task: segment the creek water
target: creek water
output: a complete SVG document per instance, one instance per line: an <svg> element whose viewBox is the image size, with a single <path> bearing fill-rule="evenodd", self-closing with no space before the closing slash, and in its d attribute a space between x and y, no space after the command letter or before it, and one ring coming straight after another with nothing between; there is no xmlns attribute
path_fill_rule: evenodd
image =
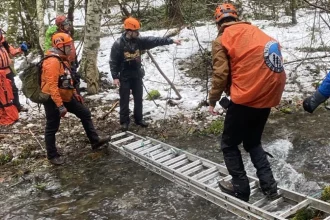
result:
<svg viewBox="0 0 330 220"><path fill-rule="evenodd" d="M179 186L155 174L114 152L110 151L109 155L89 157L79 154L74 158L69 158L65 166L56 167L48 166L41 166L34 174L17 184L9 183L0 185L0 219L22 220L27 219L49 220L54 219L114 219L123 220L134 219L138 220L167 219L197 220L238 219L238 217L191 193ZM298 112L288 115L277 113L271 116L266 126L263 138L263 145L266 151L270 152L275 158L270 159L275 177L278 181L279 186L312 196L318 196L322 187L330 183L330 139L329 135L330 127L330 112L320 108L312 115L302 112ZM222 164L223 162L217 138L193 135L185 137L170 137L165 142L194 154ZM255 176L255 171L247 153L242 151L246 168L249 175Z"/></svg>

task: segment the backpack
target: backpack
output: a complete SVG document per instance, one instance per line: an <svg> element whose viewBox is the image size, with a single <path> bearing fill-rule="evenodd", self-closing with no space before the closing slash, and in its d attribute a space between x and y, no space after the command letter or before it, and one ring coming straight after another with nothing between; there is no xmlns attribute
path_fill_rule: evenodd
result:
<svg viewBox="0 0 330 220"><path fill-rule="evenodd" d="M48 58L51 57L55 57L62 63L63 63L62 59L59 56L55 55L48 55L43 58L37 63L31 63L30 66L25 69L22 74L19 75L20 78L22 82L22 87L21 89L24 95L28 98L33 102L38 103L43 103L49 100L50 97L51 96L42 92L41 83L41 78L43 61Z"/></svg>
<svg viewBox="0 0 330 220"><path fill-rule="evenodd" d="M53 26L49 26L45 34L44 50L45 51L50 50L48 49L52 48L52 37L57 31L57 26L55 25L51 25Z"/></svg>

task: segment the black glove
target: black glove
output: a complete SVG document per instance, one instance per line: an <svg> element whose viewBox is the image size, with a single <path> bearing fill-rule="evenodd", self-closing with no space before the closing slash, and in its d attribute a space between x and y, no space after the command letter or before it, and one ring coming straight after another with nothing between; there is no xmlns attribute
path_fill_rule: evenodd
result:
<svg viewBox="0 0 330 220"><path fill-rule="evenodd" d="M59 113L61 117L64 117L66 115L67 111L66 107L62 105L63 106L58 107Z"/></svg>
<svg viewBox="0 0 330 220"><path fill-rule="evenodd" d="M324 96L318 91L317 91L311 96L306 98L303 102L303 106L304 110L310 113L314 113L313 112L321 103L325 102L328 98Z"/></svg>

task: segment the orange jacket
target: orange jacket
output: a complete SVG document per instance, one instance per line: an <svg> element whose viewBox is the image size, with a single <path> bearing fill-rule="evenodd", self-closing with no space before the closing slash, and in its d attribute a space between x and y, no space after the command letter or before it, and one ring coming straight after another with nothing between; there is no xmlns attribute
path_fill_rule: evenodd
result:
<svg viewBox="0 0 330 220"><path fill-rule="evenodd" d="M11 57L22 53L21 48L17 48L17 49L9 45L9 54L8 52L5 48L3 44L6 41L4 37L0 43L0 69L4 70L6 74L10 73L11 72L10 68L10 64L12 63Z"/></svg>
<svg viewBox="0 0 330 220"><path fill-rule="evenodd" d="M67 61L64 61L61 64L61 61L55 57L49 57L43 61L42 69L41 82L41 86L42 92L43 92L50 95L52 99L55 103L57 107L63 105L63 102L70 102L72 99L75 92L75 89L63 89L59 88L59 81L60 77L66 74L70 75L69 65ZM47 55L55 54L51 48L46 54ZM65 60L66 56L62 58L62 56L60 56L63 60ZM71 79L71 81L71 86L73 83Z"/></svg>
<svg viewBox="0 0 330 220"><path fill-rule="evenodd" d="M255 26L245 22L230 22L222 25L218 38L213 42L212 49L213 70L212 87L209 98L211 106L214 106L216 101L220 99L222 93L230 82L230 93L231 99L234 103L256 108L267 108L275 106L279 104L284 89L286 77L279 45L275 40L267 35Z"/></svg>

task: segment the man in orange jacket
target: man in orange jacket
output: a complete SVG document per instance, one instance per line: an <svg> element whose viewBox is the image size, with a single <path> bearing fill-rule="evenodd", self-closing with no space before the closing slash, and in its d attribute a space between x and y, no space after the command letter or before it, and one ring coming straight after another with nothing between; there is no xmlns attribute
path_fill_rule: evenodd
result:
<svg viewBox="0 0 330 220"><path fill-rule="evenodd" d="M96 149L108 142L111 138L100 139L94 127L91 117L91 113L83 104L83 99L76 91L73 85L68 58L71 52L72 42L72 38L67 33L58 33L53 36L52 47L45 56L54 55L59 57L53 56L45 59L42 67L41 84L42 92L49 94L51 98L47 102L43 104L45 109L46 117L45 140L47 153L47 157L52 164L59 165L64 164L64 161L57 151L55 144L55 135L59 128L61 117L64 117L68 111L76 115L81 121L92 146L92 149Z"/></svg>
<svg viewBox="0 0 330 220"><path fill-rule="evenodd" d="M224 156L224 160L229 173L232 177L232 181L220 181L219 186L221 190L227 193L245 201L249 201L250 191L249 181L244 168L241 153L237 145L242 143L245 150L250 153L251 160L256 169L262 191L266 195L272 198L277 196L277 184L273 176L267 156L261 145L261 138L265 124L269 116L271 108L279 104L284 88L286 78L279 43L256 27L247 22L240 22L235 8L232 4L224 3L217 7L215 13L215 19L219 33L212 45L212 56L213 68L212 87L209 94L209 113L215 114L214 107L224 91L228 92L232 99L228 102L227 111L224 123L224 129L221 140L221 148Z"/></svg>
<svg viewBox="0 0 330 220"><path fill-rule="evenodd" d="M4 32L0 27L0 69L5 72L6 76L11 82L12 89L14 97L13 102L19 112L22 111L27 111L27 109L26 109L21 105L19 100L18 89L15 83L15 78L14 80L15 75L10 66L12 63L11 57L16 56L20 54L25 53L28 51L28 46L24 43L21 44L20 48L15 48L10 45L9 45L4 36Z"/></svg>

